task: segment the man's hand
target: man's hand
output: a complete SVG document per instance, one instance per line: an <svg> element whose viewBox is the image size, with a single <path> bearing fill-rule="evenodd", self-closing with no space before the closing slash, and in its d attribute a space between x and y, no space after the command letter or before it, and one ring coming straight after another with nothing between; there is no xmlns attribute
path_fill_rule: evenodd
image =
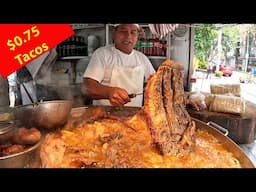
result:
<svg viewBox="0 0 256 192"><path fill-rule="evenodd" d="M111 104L111 105L116 106L122 106L131 101L131 100L128 95L128 92L124 89L116 87L113 87L109 94L109 100Z"/></svg>
<svg viewBox="0 0 256 192"><path fill-rule="evenodd" d="M118 106L122 106L127 103L131 101L131 100L128 95L128 92L124 89L117 87L113 87L104 85L93 79L89 78L84 78L84 85L82 89L83 93L92 99L98 100L99 99L108 99L111 104L111 105Z"/></svg>

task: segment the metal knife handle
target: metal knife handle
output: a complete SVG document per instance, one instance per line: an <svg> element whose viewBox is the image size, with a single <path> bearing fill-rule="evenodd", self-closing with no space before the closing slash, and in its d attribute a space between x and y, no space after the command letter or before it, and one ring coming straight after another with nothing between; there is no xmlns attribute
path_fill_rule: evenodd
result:
<svg viewBox="0 0 256 192"><path fill-rule="evenodd" d="M129 98L133 98L139 95L142 95L144 93L136 93L138 94L133 93L132 94L128 94Z"/></svg>
<svg viewBox="0 0 256 192"><path fill-rule="evenodd" d="M134 93L130 94L128 94L129 98L133 98L136 97L136 94Z"/></svg>

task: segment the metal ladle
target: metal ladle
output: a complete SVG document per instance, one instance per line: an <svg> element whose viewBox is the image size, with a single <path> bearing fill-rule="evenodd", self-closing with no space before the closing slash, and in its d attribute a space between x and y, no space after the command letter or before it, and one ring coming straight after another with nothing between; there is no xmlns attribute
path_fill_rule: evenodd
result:
<svg viewBox="0 0 256 192"><path fill-rule="evenodd" d="M32 96L31 96L26 87L23 82L22 84L21 82L21 84L25 91L31 102L32 103L34 103Z"/></svg>

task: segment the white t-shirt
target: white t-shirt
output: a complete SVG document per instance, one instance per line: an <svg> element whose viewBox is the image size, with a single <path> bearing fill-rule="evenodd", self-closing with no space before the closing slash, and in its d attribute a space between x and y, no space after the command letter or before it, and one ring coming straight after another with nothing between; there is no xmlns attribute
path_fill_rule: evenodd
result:
<svg viewBox="0 0 256 192"><path fill-rule="evenodd" d="M94 79L101 83L109 83L111 79L112 69L114 65L118 65L116 66L121 67L133 68L137 66L143 66L145 76L145 80L144 81L146 82L148 78L151 74L155 72L155 71L149 59L142 53L136 50L133 50L130 54L126 54L115 48L114 45L108 45L108 46L97 48L99 49L95 50L93 54L86 70L83 76L84 77L86 77Z"/></svg>

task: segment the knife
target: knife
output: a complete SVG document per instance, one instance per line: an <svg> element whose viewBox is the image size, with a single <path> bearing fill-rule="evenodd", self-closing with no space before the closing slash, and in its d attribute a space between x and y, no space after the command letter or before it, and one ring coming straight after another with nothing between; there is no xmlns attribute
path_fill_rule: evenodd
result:
<svg viewBox="0 0 256 192"><path fill-rule="evenodd" d="M129 98L133 98L137 96L138 95L142 95L144 93L131 93L133 94L128 94Z"/></svg>

